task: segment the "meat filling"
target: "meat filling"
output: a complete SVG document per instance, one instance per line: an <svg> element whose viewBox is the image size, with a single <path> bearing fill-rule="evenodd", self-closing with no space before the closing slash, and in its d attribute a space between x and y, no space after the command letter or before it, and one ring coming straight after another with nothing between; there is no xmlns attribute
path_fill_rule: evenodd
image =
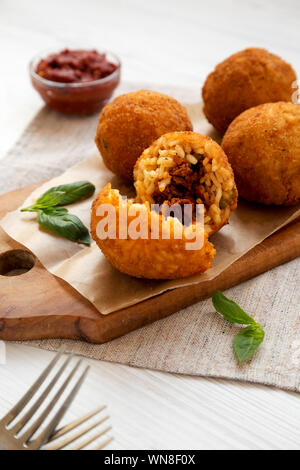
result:
<svg viewBox="0 0 300 470"><path fill-rule="evenodd" d="M203 198L202 194L204 189L200 182L201 177L203 176L205 171L201 160L196 164L191 166L177 155L174 159L176 163L176 166L169 170L169 174L171 181L162 192L157 188L153 194L153 198L157 204L165 204L169 206L173 206L174 216L180 219L184 216L184 204L192 204L192 211L194 215L196 203L203 203ZM183 220L183 224L190 224L192 220ZM164 212L162 208L162 213Z"/></svg>

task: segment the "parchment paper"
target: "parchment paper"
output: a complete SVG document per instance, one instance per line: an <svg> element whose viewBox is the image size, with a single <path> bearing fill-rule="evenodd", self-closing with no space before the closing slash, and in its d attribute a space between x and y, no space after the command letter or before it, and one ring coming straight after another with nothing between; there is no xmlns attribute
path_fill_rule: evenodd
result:
<svg viewBox="0 0 300 470"><path fill-rule="evenodd" d="M136 279L120 273L111 266L94 243L89 247L84 247L48 233L38 227L35 214L21 213L19 209L6 215L0 222L1 227L13 238L29 248L49 271L62 278L93 303L102 314L108 314L124 307L129 306L170 289L213 279L244 254L271 234L296 218L300 215L300 206L289 208L264 207L260 205L239 201L238 209L232 214L229 224L211 238L217 251L212 268L203 274L184 279L171 281L156 281ZM127 187L106 169L98 153L96 152L61 175L52 179L35 190L24 202L23 207L31 204L50 187L80 180L88 180L95 184L97 192L110 180L113 186L128 194L132 189ZM186 106L196 131L209 135L218 140L218 136L203 116L201 103ZM79 216L84 223L89 226L92 198L68 207L70 212Z"/></svg>

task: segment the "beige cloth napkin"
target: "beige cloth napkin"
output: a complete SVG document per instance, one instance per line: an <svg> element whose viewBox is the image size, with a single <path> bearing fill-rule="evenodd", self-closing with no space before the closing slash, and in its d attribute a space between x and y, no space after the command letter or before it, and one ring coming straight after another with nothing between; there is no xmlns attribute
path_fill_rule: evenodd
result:
<svg viewBox="0 0 300 470"><path fill-rule="evenodd" d="M236 363L232 350L232 337L238 329L226 322L213 311L210 301L201 302L163 320L107 344L98 346L75 342L65 341L69 349L89 357L172 372L233 378L276 385L283 388L300 390L300 316L297 310L300 298L296 287L299 282L298 259L290 263L262 275L230 290L229 295L236 300L260 322L266 327L266 340L250 364L240 366ZM96 152L93 141L97 119L94 115L88 118L68 118L43 109L29 126L17 144L0 163L0 192L59 175L64 169ZM160 91L166 92L185 102L199 100L198 93L175 89L163 89L159 87ZM68 146L54 137L64 130L69 137L75 128L80 130L74 138L74 143L68 141ZM43 341L30 343L49 349L56 349L61 341ZM118 92L141 88L140 84L124 88ZM290 214L284 214L282 224L294 213L293 209Z"/></svg>

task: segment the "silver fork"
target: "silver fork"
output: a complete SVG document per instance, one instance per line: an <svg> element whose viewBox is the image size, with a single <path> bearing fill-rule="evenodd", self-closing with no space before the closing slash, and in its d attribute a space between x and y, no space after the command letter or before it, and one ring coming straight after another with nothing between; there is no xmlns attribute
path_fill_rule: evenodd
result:
<svg viewBox="0 0 300 470"><path fill-rule="evenodd" d="M60 378L74 355L69 355L61 366L56 374L49 384L29 409L23 416L19 416L22 411L34 396L46 379L64 352L62 347L54 358L31 387L19 401L0 421L0 450L36 450L40 449L48 442L60 439L64 435L73 430L104 409L105 405L64 427L55 432L56 428L73 401L83 382L90 367L86 367L58 410L48 424L44 428L40 428L64 392L82 363L82 360L79 360L68 375L46 408L40 414L28 428L21 433L23 429L44 402ZM47 450L57 450L65 448L68 445L86 434L97 426L103 423L109 416L107 416L61 441L47 448ZM85 441L74 447L73 450L80 450L107 432L111 428L107 427L92 437L88 437ZM94 450L103 448L113 439L109 437L97 447ZM37 437L31 438L40 430ZM11 425L16 419L17 422Z"/></svg>

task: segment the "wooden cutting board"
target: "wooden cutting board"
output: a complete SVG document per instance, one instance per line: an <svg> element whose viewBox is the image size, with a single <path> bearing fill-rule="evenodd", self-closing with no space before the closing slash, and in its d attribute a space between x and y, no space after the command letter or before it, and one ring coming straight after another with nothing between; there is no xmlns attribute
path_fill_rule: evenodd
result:
<svg viewBox="0 0 300 470"><path fill-rule="evenodd" d="M33 257L26 248L12 239L0 228L0 340L27 340L53 338L66 338L98 343L106 342L171 314L185 307L210 296L217 289L224 290L277 266L300 256L300 219L274 234L237 261L214 280L169 291L139 303L135 306L123 309L108 315L101 315L89 301L84 298L64 281L47 272L40 262ZM33 185L0 196L0 218L4 216L6 212L14 210L18 207L37 185Z"/></svg>

